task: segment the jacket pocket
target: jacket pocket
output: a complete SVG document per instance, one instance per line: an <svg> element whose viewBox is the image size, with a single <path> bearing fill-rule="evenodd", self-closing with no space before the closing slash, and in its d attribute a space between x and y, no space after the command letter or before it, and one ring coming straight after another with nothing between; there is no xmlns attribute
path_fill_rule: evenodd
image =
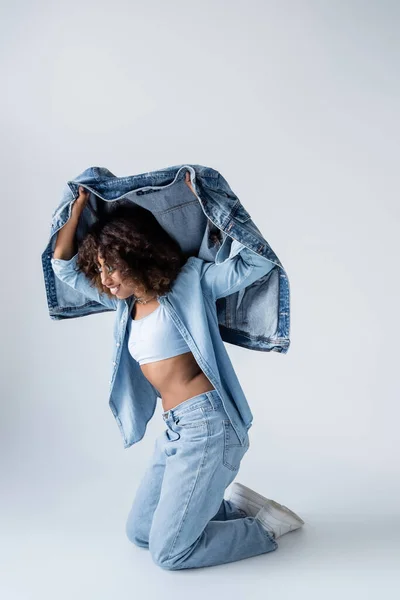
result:
<svg viewBox="0 0 400 600"><path fill-rule="evenodd" d="M249 447L249 438L247 434L243 443L239 439L234 428L229 420L223 420L224 436L223 463L228 469L235 471L239 469L240 463L244 455L247 451Z"/></svg>
<svg viewBox="0 0 400 600"><path fill-rule="evenodd" d="M236 220L242 223L244 223L251 219L251 215L250 214L242 205L239 200L238 200L234 206L232 208L231 212L231 216Z"/></svg>

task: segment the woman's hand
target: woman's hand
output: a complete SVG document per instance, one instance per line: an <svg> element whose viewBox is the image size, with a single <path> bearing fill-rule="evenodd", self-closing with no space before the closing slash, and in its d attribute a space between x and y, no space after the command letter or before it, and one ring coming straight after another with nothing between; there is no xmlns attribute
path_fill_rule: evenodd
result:
<svg viewBox="0 0 400 600"><path fill-rule="evenodd" d="M190 180L190 176L189 172L186 172L185 178L185 182L191 190L192 191L194 195L196 195L193 188L192 184Z"/></svg>
<svg viewBox="0 0 400 600"><path fill-rule="evenodd" d="M78 197L75 202L78 205L83 209L86 205L90 196L90 192L89 192L84 188L81 186L79 186L78 191L79 189L79 193Z"/></svg>

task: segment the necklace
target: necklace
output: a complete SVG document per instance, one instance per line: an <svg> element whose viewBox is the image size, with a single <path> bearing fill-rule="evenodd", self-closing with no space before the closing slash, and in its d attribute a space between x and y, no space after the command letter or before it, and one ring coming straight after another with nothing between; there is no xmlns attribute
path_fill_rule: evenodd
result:
<svg viewBox="0 0 400 600"><path fill-rule="evenodd" d="M156 295L155 295L150 298L145 300L144 301L143 297L136 297L135 295L135 298L138 303L145 304L149 302L152 299L156 297Z"/></svg>

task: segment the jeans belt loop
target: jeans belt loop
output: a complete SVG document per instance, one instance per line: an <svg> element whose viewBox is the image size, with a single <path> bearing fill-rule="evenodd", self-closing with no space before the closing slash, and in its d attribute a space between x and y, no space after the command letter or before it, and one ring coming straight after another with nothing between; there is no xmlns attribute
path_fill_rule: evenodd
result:
<svg viewBox="0 0 400 600"><path fill-rule="evenodd" d="M216 404L215 406L212 394L212 391L215 391L213 390L206 392L207 397L214 411L216 408Z"/></svg>

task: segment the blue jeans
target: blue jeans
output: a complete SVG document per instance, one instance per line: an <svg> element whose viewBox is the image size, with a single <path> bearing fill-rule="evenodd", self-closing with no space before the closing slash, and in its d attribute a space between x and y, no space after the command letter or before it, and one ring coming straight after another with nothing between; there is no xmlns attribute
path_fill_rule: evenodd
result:
<svg viewBox="0 0 400 600"><path fill-rule="evenodd" d="M152 460L139 487L127 520L126 529L129 540L141 547L148 548L155 563L165 569L181 569L211 566L235 561L275 550L278 545L273 536L269 534L255 518L248 516L229 501L224 500L224 491L234 479L239 469L241 460L249 447L248 434L242 445L229 420L217 391L213 389L184 401L174 408L162 414L167 429L157 438Z"/></svg>

